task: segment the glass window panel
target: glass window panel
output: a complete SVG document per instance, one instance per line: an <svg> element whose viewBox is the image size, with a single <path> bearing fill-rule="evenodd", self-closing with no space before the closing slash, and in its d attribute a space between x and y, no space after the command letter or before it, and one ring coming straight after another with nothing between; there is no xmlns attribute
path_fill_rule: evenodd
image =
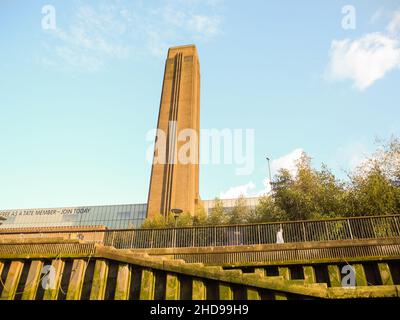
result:
<svg viewBox="0 0 400 320"><path fill-rule="evenodd" d="M100 222L104 219L106 210L105 206L101 206L98 219Z"/></svg>
<svg viewBox="0 0 400 320"><path fill-rule="evenodd" d="M104 220L109 220L110 216L110 209L107 205L106 207L105 205L104 210L102 218Z"/></svg>
<svg viewBox="0 0 400 320"><path fill-rule="evenodd" d="M101 206L100 205L97 209L96 214L94 218L96 221L100 220L101 218L103 207Z"/></svg>
<svg viewBox="0 0 400 320"><path fill-rule="evenodd" d="M109 219L111 220L115 220L117 217L117 206L114 206L109 208L110 209L109 213L110 211Z"/></svg>
<svg viewBox="0 0 400 320"><path fill-rule="evenodd" d="M91 220L94 224L98 219L101 211L101 207L99 206L97 206L93 208L93 211L91 215Z"/></svg>

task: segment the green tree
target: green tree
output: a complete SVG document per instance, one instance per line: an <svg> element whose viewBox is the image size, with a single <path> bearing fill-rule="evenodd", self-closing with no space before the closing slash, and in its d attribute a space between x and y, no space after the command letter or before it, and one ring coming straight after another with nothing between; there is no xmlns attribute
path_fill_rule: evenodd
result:
<svg viewBox="0 0 400 320"><path fill-rule="evenodd" d="M202 204L198 204L196 207L195 215L193 218L193 225L198 226L203 226L207 224L207 215L203 205Z"/></svg>
<svg viewBox="0 0 400 320"><path fill-rule="evenodd" d="M400 210L400 193L399 188L392 184L391 182L381 169L377 163L374 167L369 169L369 171L353 175L351 181L351 188L349 192L349 215L353 216L366 215L378 215L397 214Z"/></svg>
<svg viewBox="0 0 400 320"><path fill-rule="evenodd" d="M185 212L181 214L180 214L176 221L176 226L179 227L189 227L193 225L193 217L189 212Z"/></svg>
<svg viewBox="0 0 400 320"><path fill-rule="evenodd" d="M286 218L289 220L301 220L309 218L312 205L309 195L310 192L313 187L313 177L310 166L309 159L304 153L297 165L297 175L293 176L287 169L281 169L276 176L276 180L274 183L273 196L278 207L286 213Z"/></svg>
<svg viewBox="0 0 400 320"><path fill-rule="evenodd" d="M229 214L229 223L232 224L244 224L249 222L250 214L249 208L247 207L245 198L241 195L236 201L234 206Z"/></svg>
<svg viewBox="0 0 400 320"><path fill-rule="evenodd" d="M207 224L210 225L218 225L225 224L228 222L223 203L219 198L215 198L214 207L211 209L207 219Z"/></svg>
<svg viewBox="0 0 400 320"><path fill-rule="evenodd" d="M347 215L348 208L347 201L347 197L348 191L346 190L345 183L336 179L333 173L329 170L327 166L323 164L321 170L322 171L315 171L315 188L311 198L314 203L314 209L311 213L311 217L315 219L320 218L329 218L343 216Z"/></svg>
<svg viewBox="0 0 400 320"><path fill-rule="evenodd" d="M187 212L182 213L176 217L174 213L170 212L167 217L167 218L162 227L168 228L183 227L188 227L193 225L193 218L191 214Z"/></svg>
<svg viewBox="0 0 400 320"><path fill-rule="evenodd" d="M400 187L400 139L396 137L392 136L387 142L378 140L379 145L377 149L373 155L367 160L367 167L374 167L378 166L382 173L390 183L394 184L395 186Z"/></svg>
<svg viewBox="0 0 400 320"><path fill-rule="evenodd" d="M311 167L311 161L307 154L303 153L296 166L297 172L294 176L287 169L280 170L276 178L273 191L274 204L282 210L277 213L279 218L285 220L296 220L315 219L338 216L346 214L346 192L344 184L338 181L324 164L320 172Z"/></svg>
<svg viewBox="0 0 400 320"><path fill-rule="evenodd" d="M400 142L399 138L391 137L387 142L383 141L378 141L379 145L376 151L360 165L349 175L350 179L348 190L348 215L354 216L365 215L378 215L397 214L400 210Z"/></svg>
<svg viewBox="0 0 400 320"><path fill-rule="evenodd" d="M254 211L251 220L252 223L259 223L266 222L281 221L288 220L288 217L285 211L278 206L277 206L273 197L267 195L260 198L259 202Z"/></svg>
<svg viewBox="0 0 400 320"><path fill-rule="evenodd" d="M166 226L166 222L164 218L161 214L156 214L154 217L150 218L146 218L142 225L143 230L144 229L161 228L165 228Z"/></svg>

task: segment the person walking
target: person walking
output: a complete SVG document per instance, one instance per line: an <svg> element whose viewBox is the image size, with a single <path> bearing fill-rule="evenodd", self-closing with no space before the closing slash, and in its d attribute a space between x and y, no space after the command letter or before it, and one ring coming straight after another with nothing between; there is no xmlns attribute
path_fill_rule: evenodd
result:
<svg viewBox="0 0 400 320"><path fill-rule="evenodd" d="M279 244L284 243L283 234L283 230L281 225L277 233L276 238L276 243Z"/></svg>

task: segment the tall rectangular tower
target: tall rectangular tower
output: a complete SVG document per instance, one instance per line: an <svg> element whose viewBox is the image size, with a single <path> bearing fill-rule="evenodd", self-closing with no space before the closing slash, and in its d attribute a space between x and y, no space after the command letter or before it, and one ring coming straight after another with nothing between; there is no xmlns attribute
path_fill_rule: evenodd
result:
<svg viewBox="0 0 400 320"><path fill-rule="evenodd" d="M148 198L147 217L152 217L157 214L167 216L172 209L180 209L193 215L199 199L199 140L200 118L200 70L197 50L194 45L189 45L170 48L166 62L157 128L165 135L165 140L163 134L157 136L156 140ZM190 139L190 151L184 151L191 161L180 161L179 156L183 146L188 145ZM186 137L185 132L194 132L197 137ZM159 151L165 147L165 152Z"/></svg>

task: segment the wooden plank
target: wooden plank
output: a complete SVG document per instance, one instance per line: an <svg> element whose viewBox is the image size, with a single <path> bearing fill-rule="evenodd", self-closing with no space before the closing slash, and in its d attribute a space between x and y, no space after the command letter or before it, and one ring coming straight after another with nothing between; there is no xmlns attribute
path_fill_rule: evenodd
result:
<svg viewBox="0 0 400 320"><path fill-rule="evenodd" d="M354 264L353 267L355 272L356 280L356 286L367 286L368 284L364 268L362 264Z"/></svg>
<svg viewBox="0 0 400 320"><path fill-rule="evenodd" d="M114 299L117 300L128 300L129 298L130 287L131 277L131 272L130 265L128 264L120 264L118 268L118 272L117 277L115 294Z"/></svg>
<svg viewBox="0 0 400 320"><path fill-rule="evenodd" d="M73 263L68 289L67 293L66 300L79 300L81 296L83 284L87 263L85 260L81 259L76 259Z"/></svg>
<svg viewBox="0 0 400 320"><path fill-rule="evenodd" d="M274 294L275 300L288 300L286 293L282 292L275 292Z"/></svg>
<svg viewBox="0 0 400 320"><path fill-rule="evenodd" d="M180 282L178 276L175 274L167 273L166 280L166 290L165 299L168 300L179 300L180 298Z"/></svg>
<svg viewBox="0 0 400 320"><path fill-rule="evenodd" d="M233 291L230 285L224 283L220 283L219 286L219 299L222 300L233 300Z"/></svg>
<svg viewBox="0 0 400 320"><path fill-rule="evenodd" d="M49 286L45 291L44 293L43 300L57 300L59 291L60 289L62 276L64 269L65 263L64 261L60 259L55 259L57 260L53 260L51 265L54 269L54 275L51 273L47 276L52 277L54 276L54 279L50 279Z"/></svg>
<svg viewBox="0 0 400 320"><path fill-rule="evenodd" d="M290 280L290 271L288 267L280 267L278 268L279 272L279 276L281 276L286 280Z"/></svg>
<svg viewBox="0 0 400 320"><path fill-rule="evenodd" d="M394 283L389 266L387 263L378 263L378 267L380 274L382 282L382 285L394 285Z"/></svg>
<svg viewBox="0 0 400 320"><path fill-rule="evenodd" d="M39 260L33 260L31 263L28 273L27 279L26 282L21 299L24 300L34 300L36 296L37 290L40 284L41 277L43 265L43 261Z"/></svg>
<svg viewBox="0 0 400 320"><path fill-rule="evenodd" d="M144 269L142 272L141 284L140 293L140 300L154 300L155 279L155 277L153 271L149 269Z"/></svg>
<svg viewBox="0 0 400 320"><path fill-rule="evenodd" d="M257 288L247 288L247 299L250 300L260 300L261 298L261 297Z"/></svg>
<svg viewBox="0 0 400 320"><path fill-rule="evenodd" d="M0 297L0 300L13 300L15 296L20 278L23 269L24 263L21 261L12 261L9 269L2 293Z"/></svg>
<svg viewBox="0 0 400 320"><path fill-rule="evenodd" d="M307 283L316 283L316 278L315 271L313 266L303 266L304 280Z"/></svg>
<svg viewBox="0 0 400 320"><path fill-rule="evenodd" d="M341 279L341 274L338 266L336 265L329 265L327 266L329 278L331 287L340 287L342 286Z"/></svg>
<svg viewBox="0 0 400 320"><path fill-rule="evenodd" d="M266 272L265 268L255 268L254 271L254 273L259 275L262 276L266 276Z"/></svg>
<svg viewBox="0 0 400 320"><path fill-rule="evenodd" d="M1 276L4 266L4 262L0 261L0 281L1 279L2 281ZM0 295L1 295L3 288L3 286L1 282L0 284Z"/></svg>
<svg viewBox="0 0 400 320"><path fill-rule="evenodd" d="M106 260L98 259L95 264L91 290L90 296L90 300L104 300L106 289L108 273L108 263Z"/></svg>
<svg viewBox="0 0 400 320"><path fill-rule="evenodd" d="M206 300L207 298L206 287L205 282L199 279L193 279L192 286L192 300Z"/></svg>

